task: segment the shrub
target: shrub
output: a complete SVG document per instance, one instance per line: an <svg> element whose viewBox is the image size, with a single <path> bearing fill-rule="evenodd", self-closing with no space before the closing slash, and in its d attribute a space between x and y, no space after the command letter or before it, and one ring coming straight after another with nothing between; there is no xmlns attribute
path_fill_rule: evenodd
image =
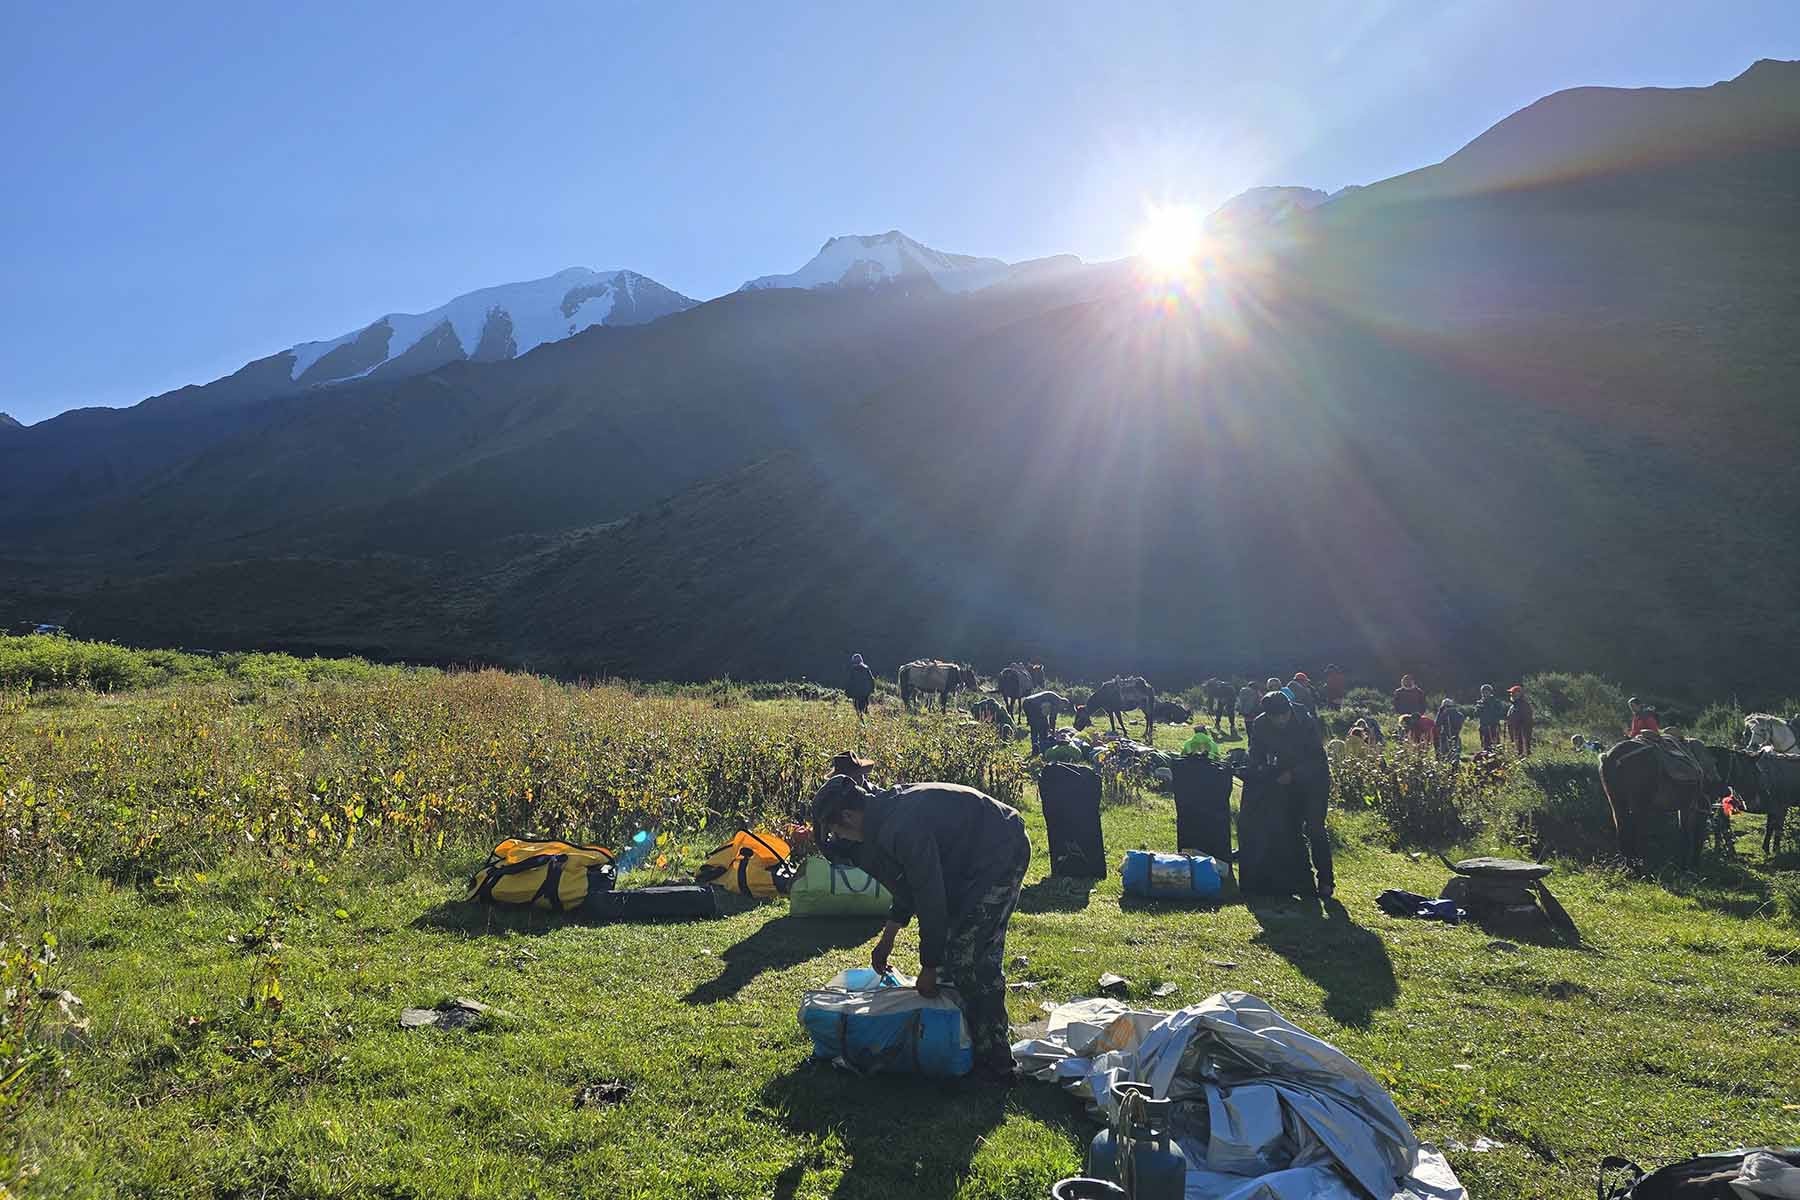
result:
<svg viewBox="0 0 1800 1200"><path fill-rule="evenodd" d="M1440 761L1434 755L1403 746L1394 748L1386 757L1344 758L1333 772L1333 797L1344 807L1372 807L1396 844L1443 846L1465 839L1482 825L1477 799L1480 786L1472 769Z"/></svg>
<svg viewBox="0 0 1800 1200"><path fill-rule="evenodd" d="M1539 719L1570 725L1597 733L1621 729L1625 723L1627 694L1616 684L1592 674L1544 673L1526 678L1524 685Z"/></svg>
<svg viewBox="0 0 1800 1200"><path fill-rule="evenodd" d="M1535 855L1560 855L1586 860L1609 858L1617 854L1617 840L1611 812L1593 756L1555 749L1511 765L1499 799L1508 815L1513 839Z"/></svg>

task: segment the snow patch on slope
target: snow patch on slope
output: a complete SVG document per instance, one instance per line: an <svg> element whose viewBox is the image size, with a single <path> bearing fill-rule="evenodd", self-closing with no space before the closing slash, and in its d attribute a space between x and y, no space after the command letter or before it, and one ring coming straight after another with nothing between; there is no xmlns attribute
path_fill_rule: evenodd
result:
<svg viewBox="0 0 1800 1200"><path fill-rule="evenodd" d="M502 310L510 319L515 355L521 355L542 344L561 340L592 326L605 323L617 310L628 319L635 311L639 277L631 271L599 272L584 268L570 268L542 279L481 289L459 297L442 306L421 314L390 314L382 318L392 330L385 362L397 358L447 321L465 358L474 356L491 313ZM292 348L291 378L298 379L327 353L356 339L365 330L359 329L333 339L299 344ZM628 298L623 309L618 305L621 293ZM572 305L569 300L577 292L583 293ZM693 302L678 297L685 307ZM363 376L375 367L357 373Z"/></svg>
<svg viewBox="0 0 1800 1200"><path fill-rule="evenodd" d="M892 282L929 279L945 291L964 292L982 289L1009 278L1012 266L999 259L949 254L934 250L895 230L881 235L856 235L830 238L807 264L794 273L763 276L746 282L739 291L751 291L778 288L864 288Z"/></svg>

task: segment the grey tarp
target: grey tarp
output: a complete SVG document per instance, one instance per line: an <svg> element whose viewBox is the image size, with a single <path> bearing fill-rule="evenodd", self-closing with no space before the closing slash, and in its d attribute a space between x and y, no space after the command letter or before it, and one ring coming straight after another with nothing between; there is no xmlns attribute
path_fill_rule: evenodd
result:
<svg viewBox="0 0 1800 1200"><path fill-rule="evenodd" d="M1061 1082L1105 1111L1110 1105L1110 1084L1128 1078L1151 1083L1157 1096L1205 1102L1208 1109L1209 1137L1176 1139L1188 1162L1186 1200L1349 1200L1362 1194L1394 1200L1467 1200L1467 1194L1441 1154L1419 1143L1383 1088L1357 1064L1328 1043L1286 1021L1262 999L1243 992L1225 992L1173 1014L1134 1011L1115 1003L1089 1000L1054 1011L1042 1037L1017 1043L1013 1051L1026 1073Z"/></svg>

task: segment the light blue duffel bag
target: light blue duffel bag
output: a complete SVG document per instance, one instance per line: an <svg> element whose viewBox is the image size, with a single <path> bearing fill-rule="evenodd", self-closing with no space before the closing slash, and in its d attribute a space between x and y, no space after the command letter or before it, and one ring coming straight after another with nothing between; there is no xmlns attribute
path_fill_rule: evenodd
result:
<svg viewBox="0 0 1800 1200"><path fill-rule="evenodd" d="M961 1009L949 988L930 998L920 995L905 977L890 974L878 980L870 968L841 973L827 988L806 992L799 1012L800 1022L813 1041L813 1057L838 1062L865 1073L892 1072L944 1078L966 1075L973 1066L972 1049Z"/></svg>
<svg viewBox="0 0 1800 1200"><path fill-rule="evenodd" d="M1222 890L1222 881L1216 860L1212 856L1167 854L1139 850L1126 851L1121 868L1122 887L1126 894L1144 898L1165 899L1206 900L1218 898Z"/></svg>

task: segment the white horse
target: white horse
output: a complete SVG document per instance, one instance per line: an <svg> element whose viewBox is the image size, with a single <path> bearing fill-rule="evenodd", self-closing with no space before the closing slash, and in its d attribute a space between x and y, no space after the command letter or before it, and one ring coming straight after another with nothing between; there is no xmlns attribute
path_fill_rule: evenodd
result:
<svg viewBox="0 0 1800 1200"><path fill-rule="evenodd" d="M1789 722L1771 714L1757 713L1745 717L1742 746L1748 749L1769 748L1780 754L1792 753L1800 743L1793 728Z"/></svg>

